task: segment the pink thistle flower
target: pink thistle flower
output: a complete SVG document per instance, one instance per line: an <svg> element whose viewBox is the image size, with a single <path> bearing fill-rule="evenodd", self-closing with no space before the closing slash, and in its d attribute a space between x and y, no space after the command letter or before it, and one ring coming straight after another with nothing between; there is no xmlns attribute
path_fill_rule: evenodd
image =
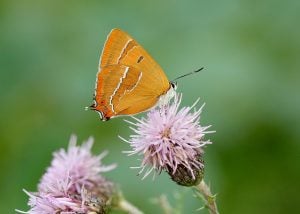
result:
<svg viewBox="0 0 300 214"><path fill-rule="evenodd" d="M62 214L93 213L105 213L106 206L110 203L114 190L114 185L101 176L101 173L109 171L115 168L114 164L107 166L103 166L101 162L102 158L108 153L106 152L94 157L91 153L91 148L94 140L91 138L80 146L76 146L76 136L71 136L68 150L61 149L53 154L54 157L51 163L51 165L43 176L38 186L38 193L30 193L25 190L24 191L29 197L28 205L32 208L27 212L17 211L21 213L40 214L58 213Z"/></svg>
<svg viewBox="0 0 300 214"><path fill-rule="evenodd" d="M140 119L133 117L136 121L136 122L125 121L134 126L135 127L129 127L136 133L130 136L130 141L120 138L124 141L130 144L133 150L128 152L130 155L135 154L143 155L143 159L141 165L137 168L141 169L139 174L143 172L147 168L143 178L150 174L153 170L159 173L163 170L167 171L175 182L181 185L189 186L199 183L202 178L202 172L204 167L202 159L203 147L212 142L204 140L205 134L212 132L206 130L211 126L202 126L199 124L200 116L203 106L199 109L192 112L191 111L196 105L198 103L199 99L190 107L179 108L181 101L181 95L175 95L174 102L154 109L147 113L146 118ZM186 178L188 175L188 181Z"/></svg>

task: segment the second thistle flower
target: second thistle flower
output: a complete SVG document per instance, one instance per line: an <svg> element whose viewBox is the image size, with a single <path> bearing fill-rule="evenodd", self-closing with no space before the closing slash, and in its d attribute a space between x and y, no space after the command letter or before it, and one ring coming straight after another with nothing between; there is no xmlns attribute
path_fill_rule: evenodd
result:
<svg viewBox="0 0 300 214"><path fill-rule="evenodd" d="M167 172L175 182L181 185L188 186L196 185L202 180L204 167L202 156L204 146L211 143L210 141L205 141L204 138L205 134L212 132L206 130L211 126L202 126L199 124L202 107L197 110L193 108L198 104L198 99L192 106L179 109L182 95L178 95L174 98L174 102L159 108L156 108L150 111L145 118L140 119L134 118L136 121L135 123L128 121L126 121L135 127L130 127L136 134L131 135L129 141L122 139L130 144L133 150L128 152L130 154L138 154L143 155L143 159L139 168L141 168L140 173L146 172L145 173L143 178L150 174L153 170L157 173L159 173L163 170Z"/></svg>
<svg viewBox="0 0 300 214"><path fill-rule="evenodd" d="M115 164L104 166L102 163L102 159L106 153L103 153L97 156L92 155L91 150L93 143L93 139L91 138L80 146L76 146L76 137L73 135L70 140L69 146L67 150L61 149L55 152L53 160L39 183L37 192L29 192L24 190L29 197L28 205L30 206L30 210L26 212L16 210L20 213L37 214L99 214L103 214L107 212L111 206L113 198L115 194L115 187L113 183L102 176L101 173L109 171L115 168Z"/></svg>

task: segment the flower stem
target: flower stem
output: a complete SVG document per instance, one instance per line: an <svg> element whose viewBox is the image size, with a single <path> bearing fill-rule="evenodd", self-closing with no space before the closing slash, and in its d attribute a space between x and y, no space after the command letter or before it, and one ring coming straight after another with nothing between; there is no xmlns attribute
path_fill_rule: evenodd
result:
<svg viewBox="0 0 300 214"><path fill-rule="evenodd" d="M143 212L141 211L136 207L122 197L122 198L119 199L118 208L123 211L128 213L129 214L143 214Z"/></svg>
<svg viewBox="0 0 300 214"><path fill-rule="evenodd" d="M204 201L206 206L209 210L210 214L219 214L217 207L216 200L216 196L211 194L210 188L204 181L203 179L196 187L195 185L196 190L200 193Z"/></svg>
<svg viewBox="0 0 300 214"><path fill-rule="evenodd" d="M174 214L175 212L171 206L166 196L167 195L161 195L161 196L154 201L154 202L160 206L163 211L164 214L172 214L172 213Z"/></svg>

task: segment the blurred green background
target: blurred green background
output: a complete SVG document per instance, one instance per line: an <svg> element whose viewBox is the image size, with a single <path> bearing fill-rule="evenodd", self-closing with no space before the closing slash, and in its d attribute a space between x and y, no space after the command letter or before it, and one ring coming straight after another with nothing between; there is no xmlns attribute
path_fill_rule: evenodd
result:
<svg viewBox="0 0 300 214"><path fill-rule="evenodd" d="M128 157L120 152L131 148L117 138L118 134L128 139L130 130L121 117L102 123L95 112L84 111L84 107L91 104L99 56L107 35L112 28L118 27L132 35L161 65L170 79L203 66L206 70L197 75L180 80L178 90L184 94L182 105L189 105L199 97L206 104L202 117L202 125L211 125L217 132L207 137L215 143L207 147L205 156L206 166L205 180L211 184L213 192L217 193L220 213L240 214L267 213L295 213L300 210L300 129L300 95L300 1L248 1L244 0L216 1L191 0L187 1L156 0L148 1L16 1L0 1L0 101L0 132L0 207L1 213L14 213L15 208L27 210L27 196L22 192L22 188L34 191L39 180L52 158L52 152L67 145L71 133L77 133L80 143L91 135L97 140L92 151L98 153L107 148L110 152L104 163L118 162L117 170L104 174L120 185L127 199L148 213L161 213L160 208L149 200L165 192L174 204L174 192L182 193L183 213L194 213L201 205L189 189L173 184L165 173L153 181L150 177L142 182L136 171L128 167L139 165L138 156Z"/></svg>

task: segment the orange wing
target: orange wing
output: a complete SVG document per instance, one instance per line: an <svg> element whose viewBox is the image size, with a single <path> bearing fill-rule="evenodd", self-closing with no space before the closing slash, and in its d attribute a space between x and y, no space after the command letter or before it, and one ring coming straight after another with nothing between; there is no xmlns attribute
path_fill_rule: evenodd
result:
<svg viewBox="0 0 300 214"><path fill-rule="evenodd" d="M101 54L99 68L100 69L109 65L119 64L119 60L127 47L129 47L129 43L134 42L134 40L128 35L124 32L118 29L113 29L108 36Z"/></svg>
<svg viewBox="0 0 300 214"><path fill-rule="evenodd" d="M122 65L110 65L112 66L107 66L101 71L101 75L98 75L97 82L97 91L95 97L95 102L91 109L98 111L103 119L106 120L112 117L119 115L127 115L136 114L143 111L147 110L152 107L156 104L160 96L159 91L154 89L157 88L155 80L150 78L152 76L144 77L143 72L135 68ZM152 84L148 84L148 82L153 82Z"/></svg>
<svg viewBox="0 0 300 214"><path fill-rule="evenodd" d="M166 76L161 68L141 46L132 38L124 32L118 29L113 29L109 35L105 44L100 61L99 70L97 77L95 96L95 103L91 106L94 110L98 111L103 119L106 120L114 116L135 114L146 110L154 106L157 102L160 96L166 93L170 88L170 84Z"/></svg>

